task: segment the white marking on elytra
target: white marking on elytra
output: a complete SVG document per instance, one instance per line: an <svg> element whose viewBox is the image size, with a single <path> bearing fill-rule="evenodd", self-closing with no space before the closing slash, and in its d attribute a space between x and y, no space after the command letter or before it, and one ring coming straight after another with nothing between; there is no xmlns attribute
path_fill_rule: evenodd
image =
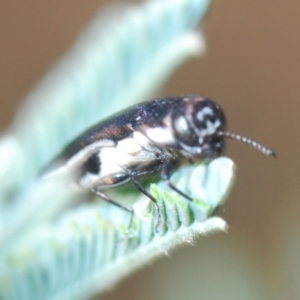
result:
<svg viewBox="0 0 300 300"><path fill-rule="evenodd" d="M157 159L154 150L152 149L148 138L143 135L144 134L138 132L134 132L132 137L119 141L116 147L105 147L100 150L98 154L99 164L101 161L101 166L99 174L92 174L88 173L83 176L80 181L80 185L85 188L93 188L95 185L105 187L104 179L111 176L118 174L127 174L127 170L129 170L134 166L140 166L146 163ZM151 149L148 152L145 148Z"/></svg>
<svg viewBox="0 0 300 300"><path fill-rule="evenodd" d="M133 137L138 144L142 147L144 148L148 146L149 144L149 139L143 134L139 132L135 131L134 133L133 131Z"/></svg>
<svg viewBox="0 0 300 300"><path fill-rule="evenodd" d="M95 153L101 149L107 147L107 148L111 148L115 146L115 144L112 140L105 139L93 143L87 146L82 149L77 153L74 155L63 165L57 169L47 174L42 178L44 179L48 179L67 172L71 169L71 172L78 167L80 167L83 162L94 153Z"/></svg>
<svg viewBox="0 0 300 300"><path fill-rule="evenodd" d="M68 161L66 165L71 168L74 166L77 166L82 163L89 157L94 153L95 153L101 149L106 148L110 148L115 146L115 144L113 141L106 139L104 140L100 140L85 147L81 150L75 155L71 157Z"/></svg>
<svg viewBox="0 0 300 300"><path fill-rule="evenodd" d="M150 128L146 129L146 133L147 135L150 139L151 140L156 143L161 144L168 145L166 144L174 143L175 141L175 139L170 128L166 128L159 127L155 128Z"/></svg>
<svg viewBox="0 0 300 300"><path fill-rule="evenodd" d="M203 121L204 117L207 115L213 115L213 110L209 107L207 106L201 109L201 110L197 112L197 118L199 121Z"/></svg>
<svg viewBox="0 0 300 300"><path fill-rule="evenodd" d="M141 151L149 145L149 140L146 136L139 132L133 132L133 134L131 138L127 138L118 142L116 149L120 156L121 155L134 155Z"/></svg>
<svg viewBox="0 0 300 300"><path fill-rule="evenodd" d="M126 138L126 139L119 141L117 145L116 150L120 154L134 154L143 149L141 147L134 138Z"/></svg>
<svg viewBox="0 0 300 300"><path fill-rule="evenodd" d="M131 164L134 160L134 156L122 152L124 149L123 145L121 148L115 147L105 147L101 149L98 155L99 161L101 161L101 165L99 174L95 174L87 173L81 178L79 184L83 187L89 189L93 188L96 186L101 186L103 187L107 185L102 181L106 178L116 174L124 174L126 172L122 166L126 167Z"/></svg>
<svg viewBox="0 0 300 300"><path fill-rule="evenodd" d="M111 148L106 148L102 149L100 155L101 163L101 169L103 170L107 170L107 172L112 174L123 169L119 166L124 166L124 167L131 164L135 161L135 154L141 151L141 147L131 139L126 143L126 141L123 145L123 141L121 147ZM126 144L130 145L130 149L126 149ZM138 149L137 147L139 147L139 151Z"/></svg>

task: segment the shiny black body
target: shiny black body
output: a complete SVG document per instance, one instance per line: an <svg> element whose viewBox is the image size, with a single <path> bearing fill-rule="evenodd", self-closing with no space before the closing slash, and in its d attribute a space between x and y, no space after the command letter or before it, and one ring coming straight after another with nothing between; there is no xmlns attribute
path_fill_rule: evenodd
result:
<svg viewBox="0 0 300 300"><path fill-rule="evenodd" d="M62 161L66 161L71 157L87 146L101 139L109 139L117 142L129 136L135 130L139 130L146 127L152 128L159 127L164 127L163 120L169 114L172 120L177 116L185 113L184 108L182 105L183 97L171 97L167 98L160 98L137 104L122 111L104 120L87 130L67 146L57 158ZM226 125L225 116L220 107L210 99L197 96L197 98L204 100L200 101L199 109L208 106L214 109L215 114L212 118L220 118L221 122L220 129L224 130ZM189 145L198 145L196 136L186 135L185 142ZM199 130L204 129L206 120L202 120L204 121L199 123ZM160 145L164 147L175 147L178 145L174 144L175 145Z"/></svg>
<svg viewBox="0 0 300 300"><path fill-rule="evenodd" d="M227 137L239 140L260 150L266 154L274 156L274 152L259 144L243 137L226 132L226 125L225 116L221 108L212 100L199 96L181 96L156 99L135 105L104 120L86 131L66 147L62 152L50 165L50 175L66 174L81 187L92 191L104 199L128 211L133 212L130 208L125 207L116 202L103 193L104 189L132 181L138 189L148 196L152 201L157 202L141 185L137 179L141 176L157 172L161 172L162 179L174 190L189 200L193 200L176 188L169 180L172 173L183 161L193 161L201 159L210 159L223 155L225 150L224 138Z"/></svg>

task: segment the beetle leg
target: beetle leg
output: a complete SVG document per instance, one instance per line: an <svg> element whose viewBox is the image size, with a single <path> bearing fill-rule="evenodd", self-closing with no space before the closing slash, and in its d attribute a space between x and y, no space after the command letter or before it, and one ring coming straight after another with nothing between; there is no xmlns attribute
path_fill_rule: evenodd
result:
<svg viewBox="0 0 300 300"><path fill-rule="evenodd" d="M172 173L178 165L178 161L174 159L167 159L163 164L161 176L162 176L162 178L169 187L176 192L185 198L190 201L194 200L193 199L181 191L171 183L170 178L170 177Z"/></svg>
<svg viewBox="0 0 300 300"><path fill-rule="evenodd" d="M129 228L133 227L132 226L133 218L133 209L123 205L115 201L109 197L105 194L96 189L92 189L91 191L95 194L100 197L104 200L120 208L129 213L130 213L131 217L130 218Z"/></svg>
<svg viewBox="0 0 300 300"><path fill-rule="evenodd" d="M153 202L157 215L157 219L158 219L156 227L156 231L157 230L161 222L161 215L159 207L157 203L157 200L142 186L140 182L137 181L133 175L131 175L131 179L134 184L138 190L144 194Z"/></svg>
<svg viewBox="0 0 300 300"><path fill-rule="evenodd" d="M138 190L144 194L152 201L156 204L157 204L157 200L139 183L141 182L139 182L134 178L136 177L131 177L131 179Z"/></svg>

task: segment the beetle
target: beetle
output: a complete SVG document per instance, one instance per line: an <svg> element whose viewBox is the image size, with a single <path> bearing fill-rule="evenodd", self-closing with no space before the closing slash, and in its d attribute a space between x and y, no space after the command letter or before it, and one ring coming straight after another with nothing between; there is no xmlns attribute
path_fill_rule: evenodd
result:
<svg viewBox="0 0 300 300"><path fill-rule="evenodd" d="M276 156L275 152L264 146L248 138L226 131L226 121L224 112L218 104L212 100L201 96L179 96L153 99L130 107L102 121L89 129L68 145L50 164L44 177L48 178L65 173L71 177L72 181L82 188L91 191L107 201L133 214L133 209L123 205L110 198L103 190L112 188L130 181L143 193L156 204L156 199L139 183L139 178L144 175L160 172L162 178L169 187L190 201L193 199L175 187L170 181L170 177L179 165L187 161L193 162L204 159L208 162L214 158L225 155L225 138L234 139L257 149L269 156Z"/></svg>

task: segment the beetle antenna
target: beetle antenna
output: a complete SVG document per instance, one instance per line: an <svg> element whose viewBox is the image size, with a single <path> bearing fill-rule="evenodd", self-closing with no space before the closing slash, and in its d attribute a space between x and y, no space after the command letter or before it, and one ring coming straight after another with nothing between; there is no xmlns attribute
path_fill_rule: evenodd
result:
<svg viewBox="0 0 300 300"><path fill-rule="evenodd" d="M250 139L240 135L229 132L224 131L218 131L219 135L222 136L232 139L236 140L242 143L252 147L260 151L264 154L270 156L277 157L276 153L272 150L263 145L256 142Z"/></svg>

